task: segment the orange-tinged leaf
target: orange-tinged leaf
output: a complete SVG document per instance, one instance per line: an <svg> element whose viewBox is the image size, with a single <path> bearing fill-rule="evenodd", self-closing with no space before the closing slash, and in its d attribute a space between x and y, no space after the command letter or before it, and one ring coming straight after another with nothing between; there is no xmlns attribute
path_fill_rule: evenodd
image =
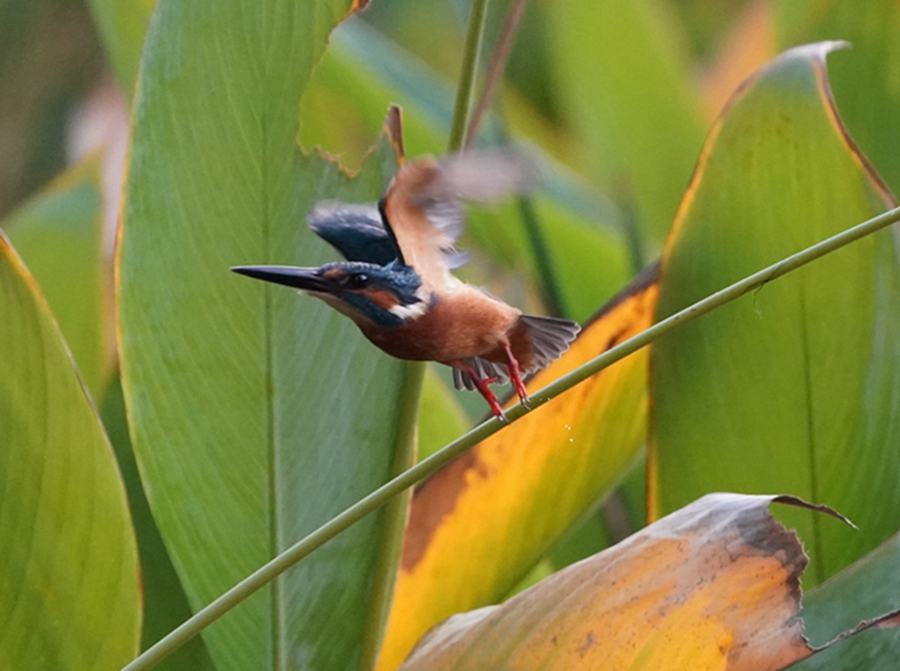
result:
<svg viewBox="0 0 900 671"><path fill-rule="evenodd" d="M650 514L672 511L708 492L725 490L741 492L782 491L833 504L861 526L859 532L824 523L816 516L792 510L790 519L815 550L806 585L823 581L880 544L900 526L900 451L900 429L895 400L900 391L900 270L895 232L886 230L859 241L674 332L653 344L651 369ZM712 131L679 212L664 257L658 316L665 317L753 272L885 211L894 201L844 130L829 91L825 57L843 43L808 44L785 52L744 82Z"/></svg>
<svg viewBox="0 0 900 671"><path fill-rule="evenodd" d="M841 517L828 508L812 506L792 497L715 494L703 498L653 524L614 547L559 572L503 604L449 618L425 637L402 667L403 671L453 669L532 670L578 669L630 670L778 671L815 652L807 642L800 617L800 576L809 561L794 533L784 529L767 511L773 501L817 509Z"/></svg>
<svg viewBox="0 0 900 671"><path fill-rule="evenodd" d="M451 614L491 603L502 597L556 540L615 485L637 453L645 434L647 355L642 351L607 369L499 432L435 475L414 497L394 601L378 668L384 670L396 668L423 632ZM654 267L589 325L563 357L529 381L528 388L534 392L649 326L657 298L656 272Z"/></svg>

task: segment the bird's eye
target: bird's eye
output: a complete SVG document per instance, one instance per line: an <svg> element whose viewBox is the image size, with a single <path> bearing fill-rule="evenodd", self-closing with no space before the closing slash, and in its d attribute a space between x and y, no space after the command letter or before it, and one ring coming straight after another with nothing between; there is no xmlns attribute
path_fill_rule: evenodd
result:
<svg viewBox="0 0 900 671"><path fill-rule="evenodd" d="M357 273L352 275L348 278L348 282L351 287L355 289L361 289L369 285L370 280L369 276L363 273Z"/></svg>

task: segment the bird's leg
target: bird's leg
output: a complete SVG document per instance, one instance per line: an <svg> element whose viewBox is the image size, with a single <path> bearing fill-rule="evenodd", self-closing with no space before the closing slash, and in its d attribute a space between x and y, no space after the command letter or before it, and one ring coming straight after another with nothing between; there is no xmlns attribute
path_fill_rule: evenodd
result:
<svg viewBox="0 0 900 671"><path fill-rule="evenodd" d="M523 406L527 409L531 409L526 389L522 380L518 363L512 352L510 345L507 342L502 344L507 360L507 366L509 370L510 377Z"/></svg>
<svg viewBox="0 0 900 671"><path fill-rule="evenodd" d="M470 376L478 390L488 403L494 415L504 424L510 423L500 406L495 395L489 386L489 382L495 378L485 380L480 377L474 367L470 364L466 363L463 368L464 372Z"/></svg>

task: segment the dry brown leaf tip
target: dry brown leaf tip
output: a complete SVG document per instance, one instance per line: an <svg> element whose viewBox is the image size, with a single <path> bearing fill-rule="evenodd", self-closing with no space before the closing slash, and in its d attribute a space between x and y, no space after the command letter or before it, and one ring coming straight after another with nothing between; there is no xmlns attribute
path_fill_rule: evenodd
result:
<svg viewBox="0 0 900 671"><path fill-rule="evenodd" d="M560 571L503 604L453 616L424 636L402 669L514 669L518 670L589 669L721 669L755 671L778 671L814 653L804 635L800 611L800 577L808 562L798 538L774 519L768 509L772 501L820 510L842 519L836 512L790 497L711 494L666 517L608 550Z"/></svg>

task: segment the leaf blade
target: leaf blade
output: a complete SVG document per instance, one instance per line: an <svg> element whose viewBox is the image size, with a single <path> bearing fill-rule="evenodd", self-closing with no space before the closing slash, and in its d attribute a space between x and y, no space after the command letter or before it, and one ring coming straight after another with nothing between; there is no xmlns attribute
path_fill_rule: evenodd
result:
<svg viewBox="0 0 900 671"><path fill-rule="evenodd" d="M0 309L5 317L0 334L0 359L4 373L0 385L0 537L7 540L8 551L0 554L0 617L0 667L22 669L64 668L69 669L119 668L132 657L139 641L140 605L137 552L123 487L110 446L52 317L33 279L0 233Z"/></svg>
<svg viewBox="0 0 900 671"><path fill-rule="evenodd" d="M900 535L896 534L868 555L807 594L804 600L803 614L809 636L814 643L830 640L839 632L886 611L898 609L900 601L897 597L897 567L900 562ZM887 671L893 667L900 647L900 629L895 631L874 633L856 637L825 650L798 665L798 671L811 671L815 669L828 669L832 671L847 671L864 668L874 671Z"/></svg>
<svg viewBox="0 0 900 671"><path fill-rule="evenodd" d="M142 61L117 269L123 379L135 449L153 512L194 610L209 602L282 550L385 481L393 468L402 424L411 420L404 388L410 367L385 357L364 340L349 321L315 301L229 273L230 266L252 263L311 265L334 257L303 223L314 202L328 197L361 202L376 198L396 160L385 150L353 181L322 157L301 155L296 145L297 107L303 88L333 26L355 5L341 0L300 4L279 0L258 11L238 1L220 6L214 16L194 3L162 1L157 8ZM323 669L352 667L359 659L364 630L373 625L367 616L386 517L379 514L347 533L203 633L218 669L279 668L289 660Z"/></svg>
<svg viewBox="0 0 900 671"><path fill-rule="evenodd" d="M893 502L893 489L888 483L900 466L889 447L899 429L879 405L897 387L898 353L885 336L898 326L893 302L898 287L892 233L885 232L823 260L724 309L706 323L690 325L654 345L651 462L657 495L656 512L672 509L706 491L788 491L836 505L866 528L862 536L806 518L790 517L815 549L810 579L820 581L877 544L898 525L892 504L873 512L867 502L876 490ZM835 45L823 43L790 50L760 71L743 86L710 137L666 250L660 317L748 273L885 209L892 200L843 132L828 92L823 57ZM858 464L851 479L837 472L843 458Z"/></svg>
<svg viewBox="0 0 900 671"><path fill-rule="evenodd" d="M803 623L797 616L800 606L799 578L808 561L796 536L782 527L767 510L772 501L808 505L791 497L712 494L670 515L606 551L560 571L502 605L454 616L430 632L420 643L401 669L516 669L520 671L567 669L681 669L778 670L813 653L803 636Z"/></svg>
<svg viewBox="0 0 900 671"><path fill-rule="evenodd" d="M93 398L99 401L107 384L114 358L112 341L111 307L108 300L108 262L104 256L100 200L99 165L96 160L88 160L66 172L8 218L4 226L11 240L38 282L71 349L81 374Z"/></svg>

